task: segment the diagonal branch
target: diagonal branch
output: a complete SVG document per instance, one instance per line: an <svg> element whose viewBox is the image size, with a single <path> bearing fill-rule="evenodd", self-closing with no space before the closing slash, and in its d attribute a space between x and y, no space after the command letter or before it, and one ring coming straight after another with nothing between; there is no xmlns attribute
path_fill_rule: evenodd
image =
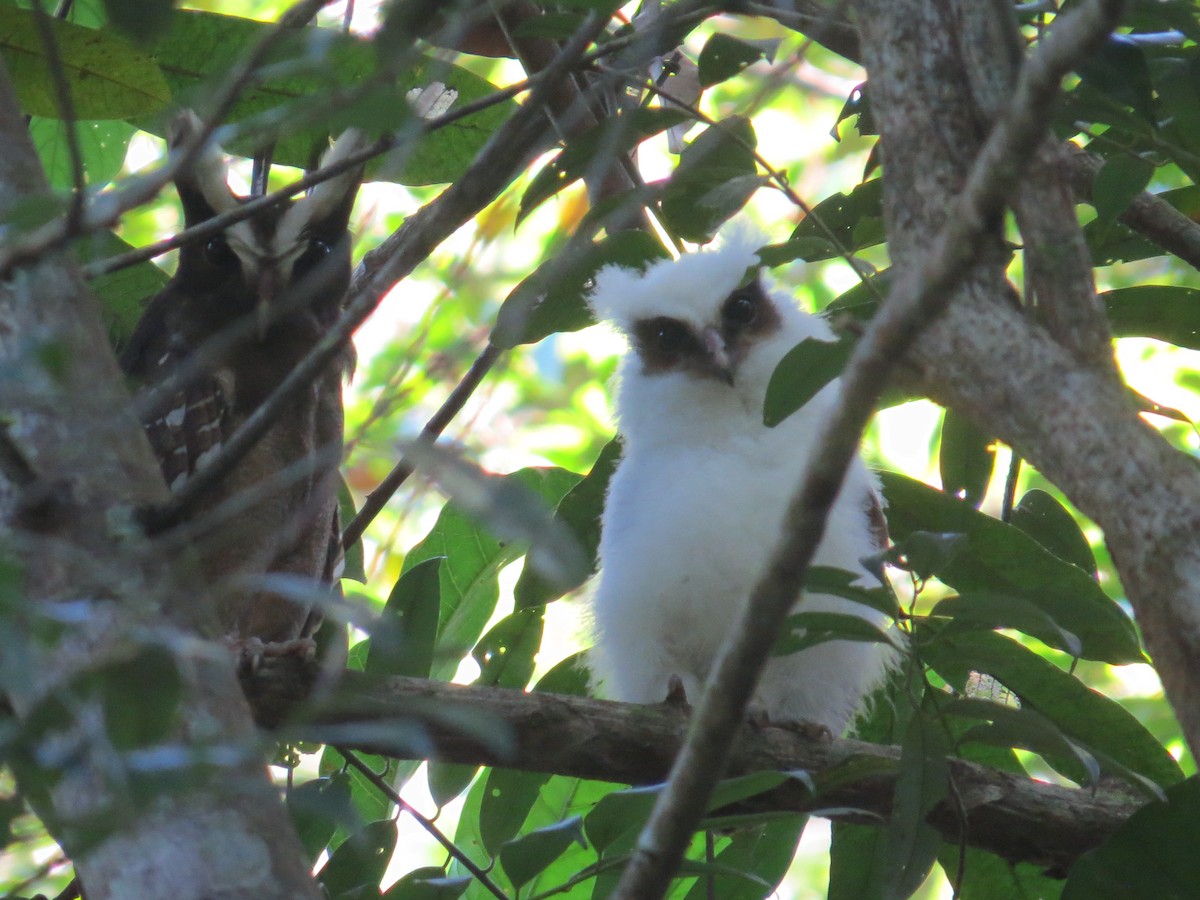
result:
<svg viewBox="0 0 1200 900"><path fill-rule="evenodd" d="M1021 73L1010 108L992 131L942 229L922 264L901 272L885 304L854 351L842 380L840 405L816 444L807 473L785 519L785 534L718 657L684 745L618 888L618 897L639 898L662 896L677 870L719 772L723 770L750 697L775 638L801 590L806 569L823 534L827 513L838 493L845 471L892 368L918 334L944 307L1003 212L1006 199L1045 133L1061 80L1081 56L1114 27L1120 4L1111 0L1095 0L1059 18Z"/></svg>

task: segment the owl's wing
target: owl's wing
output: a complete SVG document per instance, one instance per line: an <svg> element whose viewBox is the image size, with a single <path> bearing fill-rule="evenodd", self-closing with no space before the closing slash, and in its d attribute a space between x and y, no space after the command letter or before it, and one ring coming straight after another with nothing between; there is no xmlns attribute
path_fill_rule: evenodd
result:
<svg viewBox="0 0 1200 900"><path fill-rule="evenodd" d="M231 385L219 373L201 373L187 380L172 396L165 411L154 413L142 423L149 441L159 461L164 478L171 490L175 490L194 472L213 458L233 431ZM141 321L121 359L122 369L144 386L151 387L162 382L191 357L192 349L179 331L170 327L160 308L151 307Z"/></svg>

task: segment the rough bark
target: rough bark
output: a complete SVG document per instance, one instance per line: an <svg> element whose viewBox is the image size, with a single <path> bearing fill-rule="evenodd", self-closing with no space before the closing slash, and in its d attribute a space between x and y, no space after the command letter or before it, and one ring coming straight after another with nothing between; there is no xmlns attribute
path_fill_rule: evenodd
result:
<svg viewBox="0 0 1200 900"><path fill-rule="evenodd" d="M166 489L130 406L95 305L69 255L49 252L35 263L18 268L0 286L0 405L6 420L0 434L0 545L21 570L21 598L2 612L27 627L12 632L4 653L25 652L20 666L9 656L3 688L23 732L25 752L13 763L20 787L73 860L89 900L156 898L319 898L288 817L262 763L247 706L240 694L229 655L206 653L163 618L149 598L177 597L180 584L163 571L133 523L133 509L165 499ZM183 684L176 726L165 740L178 748L181 771L190 764L186 750L218 745L233 753L229 760L149 801L133 788L140 782L129 747L116 747L103 732L103 699L69 684L71 678L127 659L150 646L170 647ZM0 63L0 214L47 188L5 70ZM56 619L69 623L65 628L41 627ZM45 717L56 708L59 713L48 726Z"/></svg>
<svg viewBox="0 0 1200 900"><path fill-rule="evenodd" d="M1000 262L982 261L912 355L933 398L967 414L1014 447L1057 485L1102 529L1167 694L1193 753L1200 751L1200 606L1195 599L1200 566L1200 476L1194 464L1140 419L1131 398L1107 366L1087 361L1015 308ZM916 0L865 0L859 3L863 57L870 76L872 106L886 156L885 218L891 255L898 272L919 265L983 140L953 25L938 4Z"/></svg>
<svg viewBox="0 0 1200 900"><path fill-rule="evenodd" d="M318 673L296 660L270 660L244 683L260 722L274 727L294 714L299 716L281 732L297 739L335 742L340 746L397 758L430 758L456 763L499 766L626 784L650 784L662 782L688 730L688 712L669 705L642 706L578 697L458 685L411 678L376 679L349 671L335 693L315 708L303 704ZM1078 855L1098 845L1146 801L1119 792L1059 787L959 760L950 761L951 795L931 812L930 822L956 844L965 829L967 842L1009 860L1031 862L1059 872L1067 871ZM890 810L898 748L806 736L784 728L766 727L745 731L733 749L728 774L756 771L806 771L818 789L815 795L797 780L753 800L752 810L835 811L829 818L882 826ZM883 760L882 771L861 780L838 778L839 771L849 760Z"/></svg>

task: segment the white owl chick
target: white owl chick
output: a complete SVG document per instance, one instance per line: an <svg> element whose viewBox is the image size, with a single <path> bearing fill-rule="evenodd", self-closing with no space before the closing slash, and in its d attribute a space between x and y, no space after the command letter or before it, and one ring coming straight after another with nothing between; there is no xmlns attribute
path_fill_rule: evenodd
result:
<svg viewBox="0 0 1200 900"><path fill-rule="evenodd" d="M833 340L829 326L746 272L760 263L748 238L740 237L718 249L655 264L643 273L611 266L599 272L590 300L595 313L625 334L631 346L619 368L616 407L624 454L610 484L602 523L600 583L594 599L592 668L602 692L613 699L646 703L663 701L672 675L679 677L689 699L697 699L717 652L779 540L784 512L814 445L818 425L835 401L836 384L831 384L775 429L764 426L762 412L767 383L781 357L805 338ZM777 722L799 720L824 725L834 734L842 733L864 696L883 676L888 652L879 644L833 641L768 661L751 708ZM870 576L860 560L879 550L875 480L859 458L854 459L813 562ZM804 610L852 614L883 627L884 617L865 606L831 595L806 595Z"/></svg>

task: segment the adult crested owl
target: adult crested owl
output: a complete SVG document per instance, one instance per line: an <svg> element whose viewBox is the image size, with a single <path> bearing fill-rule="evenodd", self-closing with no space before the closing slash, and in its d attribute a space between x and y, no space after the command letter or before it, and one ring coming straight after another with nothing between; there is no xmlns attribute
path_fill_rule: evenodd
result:
<svg viewBox="0 0 1200 900"><path fill-rule="evenodd" d="M142 385L154 386L178 371L182 383L165 410L152 411L143 425L172 491L216 456L222 445L271 394L339 316L350 278L349 218L362 174L358 169L323 182L299 200L283 203L230 226L214 238L181 247L176 275L148 305L120 359L125 372ZM201 572L219 598L218 625L227 636L282 645L308 636L321 621L311 603L296 597L313 594L275 575L332 582L341 559L337 507L337 469L343 440L342 381L354 364L349 349L291 401L267 433L189 513L189 525L197 535ZM221 149L212 145L175 180L188 228L246 202L230 190ZM174 148L196 133L201 124L192 113L183 113L173 124L169 141ZM341 159L365 145L358 132L348 132L325 154L325 164Z"/></svg>
<svg viewBox="0 0 1200 900"><path fill-rule="evenodd" d="M825 321L803 311L755 271L760 264L750 240L741 235L718 249L657 263L643 272L607 267L598 274L590 300L597 317L610 322L629 339L630 349L619 366L616 408L624 455L611 480L602 522L600 582L594 599L592 668L601 691L613 699L645 703L664 700L672 675L680 678L688 697L697 698L718 650L777 545L786 508L812 452L819 424L835 401L836 384L828 385L800 410L772 429L762 423L767 381L784 354L806 338L833 340ZM768 661L751 707L774 721L807 721L840 733L886 668L886 652L879 644L833 641ZM861 560L879 551L879 510L874 479L860 459L854 459L813 562L870 577ZM802 609L855 615L883 627L883 616L862 605L834 596L805 594Z"/></svg>

